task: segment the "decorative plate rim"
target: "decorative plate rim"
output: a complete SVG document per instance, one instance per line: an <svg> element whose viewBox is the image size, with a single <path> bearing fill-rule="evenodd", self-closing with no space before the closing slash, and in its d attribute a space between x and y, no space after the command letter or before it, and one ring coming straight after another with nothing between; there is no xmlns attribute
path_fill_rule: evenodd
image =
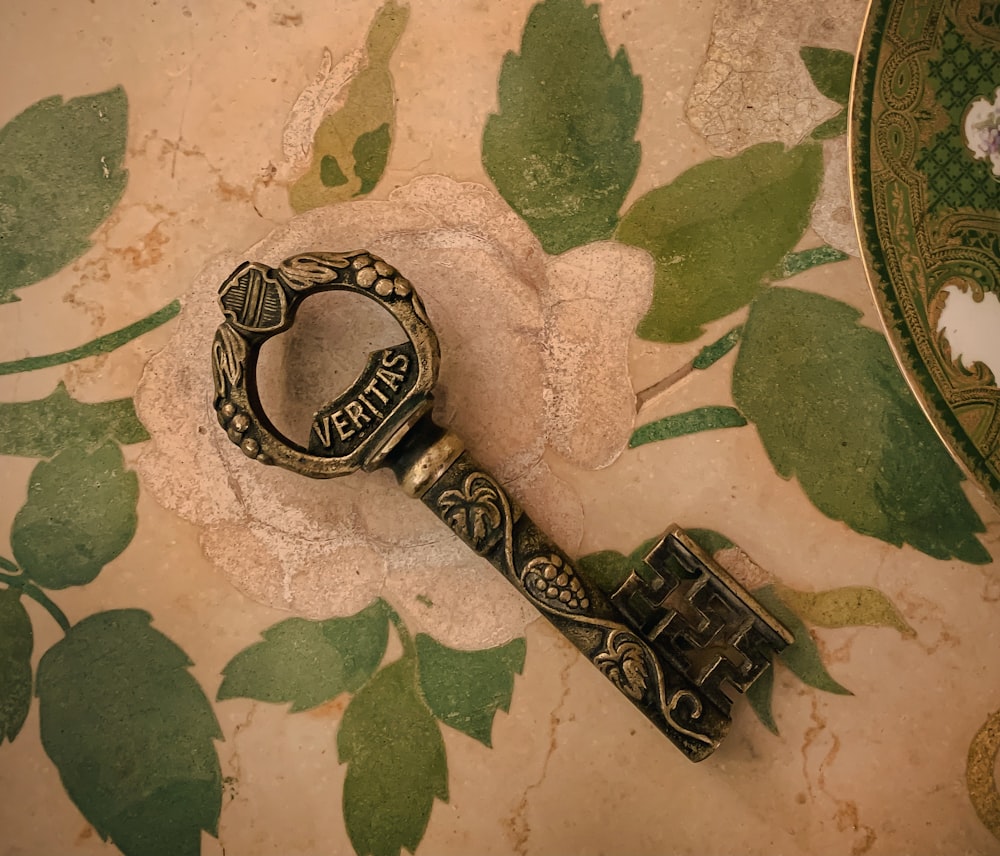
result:
<svg viewBox="0 0 1000 856"><path fill-rule="evenodd" d="M848 161L853 219L867 279L888 343L896 361L921 407L944 444L963 471L993 505L1000 510L1000 478L971 438L945 398L920 354L897 297L897 287L889 272L875 219L870 163L872 134L873 95L880 71L879 62L887 20L893 11L903 5L903 0L870 0L855 60L849 107ZM945 4L940 1L932 4L941 11Z"/></svg>

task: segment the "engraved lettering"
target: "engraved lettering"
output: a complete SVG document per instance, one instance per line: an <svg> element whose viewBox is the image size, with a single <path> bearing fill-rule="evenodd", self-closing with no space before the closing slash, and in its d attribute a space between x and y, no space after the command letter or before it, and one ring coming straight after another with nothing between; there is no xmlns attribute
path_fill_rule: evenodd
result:
<svg viewBox="0 0 1000 856"><path fill-rule="evenodd" d="M372 413L372 414L378 418L382 418L383 413L373 406L373 404L366 398L364 393L360 393L358 398Z"/></svg>
<svg viewBox="0 0 1000 856"><path fill-rule="evenodd" d="M389 369L397 368L404 373L407 370L409 363L408 357L403 353L392 354L392 352L388 352L383 356L382 363L383 367Z"/></svg>
<svg viewBox="0 0 1000 856"><path fill-rule="evenodd" d="M350 437L356 432L352 429L348 430L348 426L344 418L344 410L338 410L333 413L331 417L326 417L332 420L333 424L336 428L341 439L346 441Z"/></svg>
<svg viewBox="0 0 1000 856"><path fill-rule="evenodd" d="M364 390L364 394L375 394L383 404L387 404L389 401L388 397L377 387L377 378L373 378L366 386Z"/></svg>
<svg viewBox="0 0 1000 856"><path fill-rule="evenodd" d="M400 383L405 379L404 375L393 372L386 369L379 369L376 374L377 379L380 380L394 392L398 391Z"/></svg>
<svg viewBox="0 0 1000 856"><path fill-rule="evenodd" d="M363 425L371 422L371 417L367 415L358 400L353 400L345 405L344 410L357 429L362 429Z"/></svg>
<svg viewBox="0 0 1000 856"><path fill-rule="evenodd" d="M379 353L367 368L365 376L341 398L331 403L315 416L310 434L310 449L315 453L324 453L332 448L343 454L342 445L355 446L378 429L398 405L401 397L414 381L412 374L416 368L412 353L387 351Z"/></svg>
<svg viewBox="0 0 1000 856"><path fill-rule="evenodd" d="M331 443L330 424L330 418L327 416L313 423L313 428L319 440L325 447L329 447Z"/></svg>

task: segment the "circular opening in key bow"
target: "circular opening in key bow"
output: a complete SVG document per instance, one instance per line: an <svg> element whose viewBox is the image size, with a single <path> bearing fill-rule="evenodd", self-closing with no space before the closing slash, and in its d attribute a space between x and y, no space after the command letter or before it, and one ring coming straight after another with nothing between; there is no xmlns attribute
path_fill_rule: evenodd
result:
<svg viewBox="0 0 1000 856"><path fill-rule="evenodd" d="M217 331L212 349L216 389L215 408L231 440L250 457L319 478L343 475L361 467L376 467L399 433L430 407L430 391L437 377L439 354L437 341L421 302L410 283L388 263L365 251L346 253L304 253L285 260L275 269L254 261L241 264L220 287L219 302L226 320ZM261 350L266 343L291 329L301 307L308 299L326 292L353 292L379 304L402 329L407 341L390 344L370 351L363 367L351 384L313 414L306 442L296 442L283 431L290 407L278 408L273 419L262 403L262 388L269 399L277 389L293 388L304 379L270 371L262 378L259 368ZM366 325L348 321L352 341L384 336L383 324Z"/></svg>
<svg viewBox="0 0 1000 856"><path fill-rule="evenodd" d="M262 409L277 430L299 446L307 448L314 429L314 416L358 382L371 354L407 345L408 340L394 317L371 301L343 292L327 292L307 297L299 308L295 322L289 330L264 342L257 362L257 387ZM381 381L364 397L376 410L390 391ZM378 416L365 406L362 413L353 417L363 425Z"/></svg>

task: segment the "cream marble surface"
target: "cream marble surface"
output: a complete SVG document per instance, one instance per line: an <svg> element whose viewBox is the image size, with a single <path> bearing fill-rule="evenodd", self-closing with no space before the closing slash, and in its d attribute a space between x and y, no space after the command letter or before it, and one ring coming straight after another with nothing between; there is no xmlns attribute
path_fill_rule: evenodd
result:
<svg viewBox="0 0 1000 856"><path fill-rule="evenodd" d="M212 700L227 662L290 614L319 619L350 614L382 595L412 630L458 648L479 649L527 636L527 657L508 712L497 713L490 747L443 727L450 799L435 802L418 854L1000 854L1000 843L976 815L966 781L969 743L1000 703L997 565L941 560L855 532L813 506L797 481L778 477L754 427L698 433L628 450L632 394L672 373L746 317L746 308L709 323L695 342L663 345L631 336L653 289L651 260L641 251L609 240L550 257L494 188L481 162L482 128L497 105L497 77L505 52L518 49L530 1L412 0L406 30L390 61L396 100L395 133L385 174L369 197L296 216L287 200L294 169L281 146L291 109L330 51L334 64L362 46L378 1L42 3L10 0L0 36L0 124L48 95L74 97L124 85L129 103L126 190L82 257L1 307L0 362L56 352L118 329L180 297L179 318L106 355L0 379L0 400L41 399L61 381L82 402L134 396L152 440L125 448L126 462L140 473L138 525L133 543L91 583L55 593L71 623L102 610L139 608L193 660L190 672ZM915 632L911 638L890 627L812 628L824 665L853 695L821 693L779 668L772 701L780 736L771 735L741 700L731 735L712 759L693 767L499 577L381 473L318 484L250 464L214 425L208 353L217 283L245 256L275 263L301 246L325 242L334 250L364 243L399 265L425 298L445 353L438 418L463 430L476 454L508 481L519 500L572 554L631 549L672 522L722 531L780 583L805 592L864 585L881 591ZM644 88L641 165L625 205L710 157L776 138L791 146L837 110L816 91L782 101L774 116L785 137L761 123L723 140L707 130L707 111L727 124L725 89L710 87L729 54L773 70L752 98L809 89L808 74L792 67L803 43L851 51L864 16L863 4L845 1L818 13L811 4L606 2L598 10L608 45L624 45ZM242 698L212 704L223 736L216 744L225 785L217 838L202 834L203 854L352 854L341 807L345 769L337 760L336 736L348 699L342 696L305 713ZM41 742L37 699L17 739L0 747L0 855L116 853L73 804ZM730 405L733 352L708 371L691 373L637 414L635 425L707 405ZM856 306L869 328L878 324L860 261L853 257L796 276L794 287ZM856 254L843 218L847 180L838 141L827 142L827 169L837 169L799 248L827 243ZM4 534L24 502L35 459L5 456L0 511ZM985 525L980 543L1000 557L999 514L967 482L961 488ZM35 663L61 632L32 601ZM636 283L625 302L614 297L621 281ZM307 407L291 393L280 407Z"/></svg>

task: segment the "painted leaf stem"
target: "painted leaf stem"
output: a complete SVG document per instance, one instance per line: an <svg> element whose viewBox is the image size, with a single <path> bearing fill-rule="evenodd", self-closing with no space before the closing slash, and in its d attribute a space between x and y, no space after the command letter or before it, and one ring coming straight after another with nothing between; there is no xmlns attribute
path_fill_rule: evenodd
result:
<svg viewBox="0 0 1000 856"><path fill-rule="evenodd" d="M708 369L736 347L742 335L742 325L738 325L718 339L702 348L692 360L655 383L636 393L636 411L640 412L650 403L661 396L695 370L702 371Z"/></svg>
<svg viewBox="0 0 1000 856"><path fill-rule="evenodd" d="M83 345L61 352L0 363L0 375L6 375L33 371L69 363L82 359L109 353L174 318L180 312L180 302L176 300L145 318L117 331L98 337Z"/></svg>

